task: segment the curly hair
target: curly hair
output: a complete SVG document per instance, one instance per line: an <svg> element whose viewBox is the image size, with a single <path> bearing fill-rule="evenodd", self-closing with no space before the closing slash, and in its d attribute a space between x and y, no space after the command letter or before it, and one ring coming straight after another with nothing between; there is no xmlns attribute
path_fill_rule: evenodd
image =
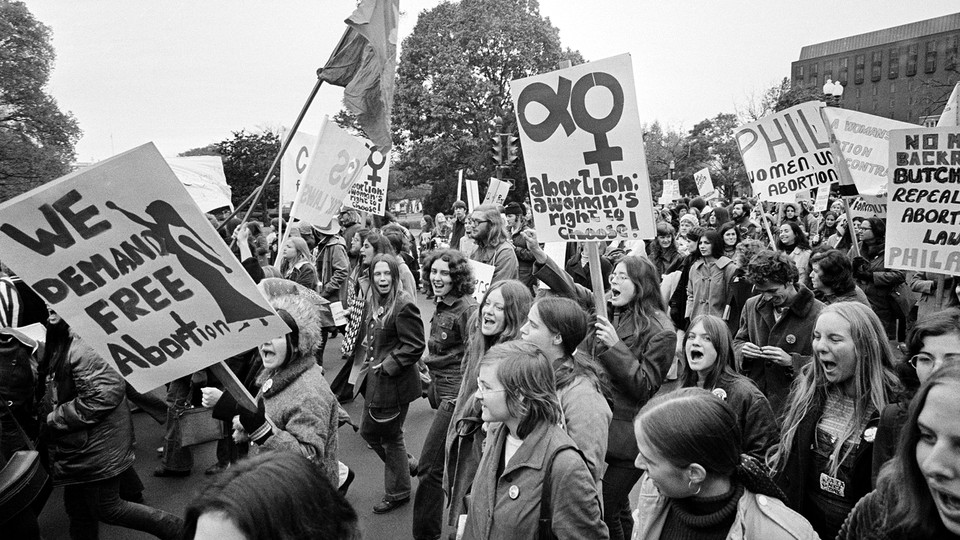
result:
<svg viewBox="0 0 960 540"><path fill-rule="evenodd" d="M853 276L852 263L850 258L840 250L833 249L815 253L811 256L810 263L812 269L814 264L819 266L822 274L820 278L824 286L828 287L835 294L845 294L853 291L856 286Z"/></svg>
<svg viewBox="0 0 960 540"><path fill-rule="evenodd" d="M782 284L796 284L799 278L799 273L793 260L783 252L770 250L765 250L760 252L751 259L746 269L747 279L755 285L767 282Z"/></svg>
<svg viewBox="0 0 960 540"><path fill-rule="evenodd" d="M429 283L432 266L436 260L442 260L448 264L452 287L451 293L455 296L463 296L472 295L475 290L475 280L468 259L458 249L444 249L431 252L427 257L421 269L423 283Z"/></svg>

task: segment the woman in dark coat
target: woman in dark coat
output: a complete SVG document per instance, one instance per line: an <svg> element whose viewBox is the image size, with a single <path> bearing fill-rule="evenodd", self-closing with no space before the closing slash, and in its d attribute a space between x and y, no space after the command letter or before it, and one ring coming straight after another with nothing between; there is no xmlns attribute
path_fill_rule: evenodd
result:
<svg viewBox="0 0 960 540"><path fill-rule="evenodd" d="M899 295L906 293L906 287L901 287L906 281L905 271L886 268L884 262L886 224L884 218L870 217L861 221L859 233L861 256L853 258L853 272L859 286L867 296L871 306L882 322L888 339L892 341L901 341L905 339L908 309L907 302L898 302Z"/></svg>

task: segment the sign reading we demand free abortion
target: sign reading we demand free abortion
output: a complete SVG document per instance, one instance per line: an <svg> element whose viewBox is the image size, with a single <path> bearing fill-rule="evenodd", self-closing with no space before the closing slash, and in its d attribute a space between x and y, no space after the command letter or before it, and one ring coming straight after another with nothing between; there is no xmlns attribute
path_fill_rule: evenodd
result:
<svg viewBox="0 0 960 540"><path fill-rule="evenodd" d="M138 391L145 392L254 347L288 331L161 156L152 142L61 178L0 205L0 250L4 261L56 311L86 343L109 362Z"/></svg>
<svg viewBox="0 0 960 540"><path fill-rule="evenodd" d="M517 115L535 227L541 242L651 238L655 236L653 208L636 99L631 57L626 54L513 81L511 91Z"/></svg>
<svg viewBox="0 0 960 540"><path fill-rule="evenodd" d="M890 132L890 156L887 195L887 228L885 250L886 266L892 268L960 275L960 170L960 127L941 127L894 130Z"/></svg>

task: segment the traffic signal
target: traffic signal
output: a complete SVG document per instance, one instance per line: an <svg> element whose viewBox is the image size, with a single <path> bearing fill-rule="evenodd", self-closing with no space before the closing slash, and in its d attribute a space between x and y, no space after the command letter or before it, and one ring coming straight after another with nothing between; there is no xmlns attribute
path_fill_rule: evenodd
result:
<svg viewBox="0 0 960 540"><path fill-rule="evenodd" d="M506 157L504 165L509 166L517 160L519 151L517 145L518 137L508 134L504 134L504 138L506 149Z"/></svg>
<svg viewBox="0 0 960 540"><path fill-rule="evenodd" d="M491 149L491 153L494 161L498 167L502 165L504 161L503 144L503 139L499 133L492 137L491 136L491 141L493 144Z"/></svg>

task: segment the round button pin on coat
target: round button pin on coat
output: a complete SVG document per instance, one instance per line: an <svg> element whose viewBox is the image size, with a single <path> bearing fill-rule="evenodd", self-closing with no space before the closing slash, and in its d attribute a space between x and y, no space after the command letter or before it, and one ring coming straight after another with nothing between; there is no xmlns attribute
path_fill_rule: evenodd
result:
<svg viewBox="0 0 960 540"><path fill-rule="evenodd" d="M785 339L788 344L795 344L797 339L794 335L790 334L791 335L787 335Z"/></svg>
<svg viewBox="0 0 960 540"><path fill-rule="evenodd" d="M513 485L509 488L508 492L508 496L509 495L511 499L517 499L519 495L519 490L518 486L514 485Z"/></svg>

